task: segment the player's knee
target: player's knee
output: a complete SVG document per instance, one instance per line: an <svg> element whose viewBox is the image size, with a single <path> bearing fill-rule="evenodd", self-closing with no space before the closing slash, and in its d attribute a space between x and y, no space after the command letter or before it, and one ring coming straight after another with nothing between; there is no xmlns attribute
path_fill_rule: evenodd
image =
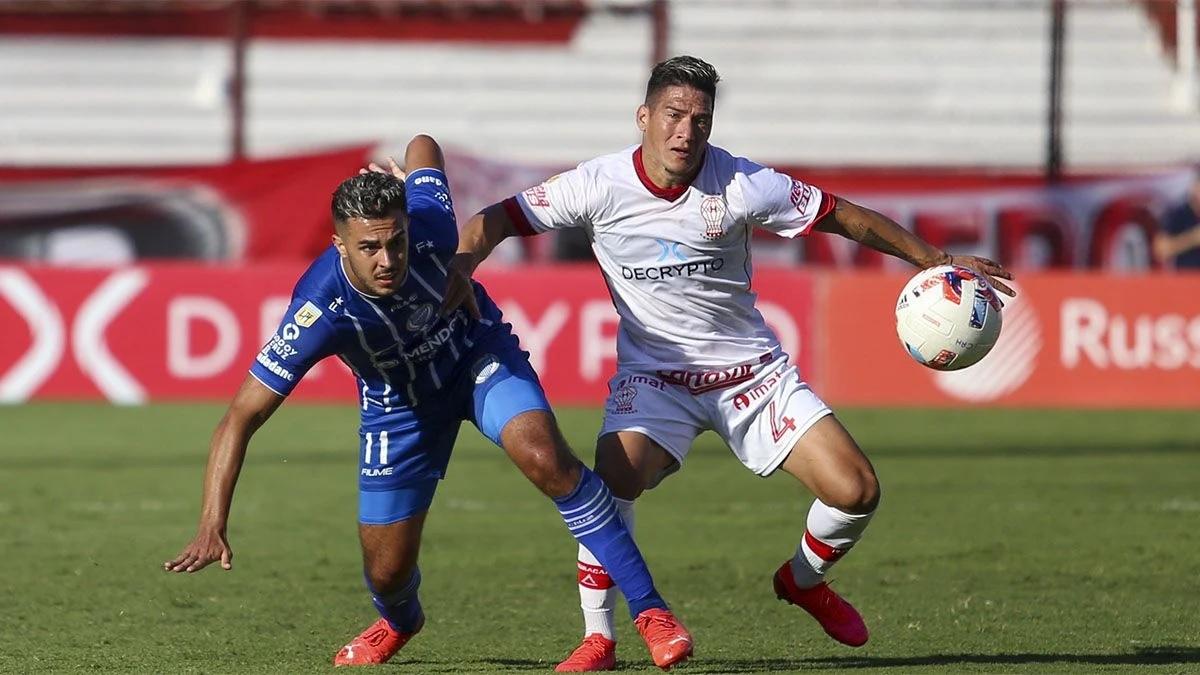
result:
<svg viewBox="0 0 1200 675"><path fill-rule="evenodd" d="M568 451L553 442L532 443L524 450L521 468L527 478L540 490L549 497L559 497L569 494L579 482L582 463Z"/></svg>
<svg viewBox="0 0 1200 675"><path fill-rule="evenodd" d="M377 595L385 595L402 589L411 578L416 568L416 561L398 560L390 560L392 561L368 563L365 570L365 575L370 585L372 592Z"/></svg>
<svg viewBox="0 0 1200 675"><path fill-rule="evenodd" d="M614 496L620 499L631 500L637 499L645 489L646 482L639 473L628 461L624 455L615 455L598 452L596 457L595 472L611 490Z"/></svg>
<svg viewBox="0 0 1200 675"><path fill-rule="evenodd" d="M844 484L836 498L837 504L829 504L844 512L852 514L865 514L874 511L878 505L880 498L880 487L876 476L873 471L868 470L856 473L855 477Z"/></svg>

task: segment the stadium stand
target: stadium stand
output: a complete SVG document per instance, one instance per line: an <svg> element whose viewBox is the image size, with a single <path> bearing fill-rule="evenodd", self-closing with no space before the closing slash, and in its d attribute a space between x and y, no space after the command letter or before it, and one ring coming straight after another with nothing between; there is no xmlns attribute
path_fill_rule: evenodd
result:
<svg viewBox="0 0 1200 675"><path fill-rule="evenodd" d="M831 0L727 2L693 0L671 2L667 52L695 52L714 62L726 77L716 141L763 160L845 165L1036 166L1044 159L1049 19L1045 3ZM249 43L246 62L247 148L251 156L277 155L363 141L391 142L420 129L470 153L513 161L565 164L636 140L631 118L654 47L652 23L645 12L619 11L636 2L551 3L550 8L577 10L578 25L568 30L535 14L499 42L465 34L426 43L414 32L323 40L291 36L277 26ZM0 40L0 88L7 92L0 113L0 161L12 164L142 164L220 161L228 157L230 45L222 36L39 35L25 33ZM1200 104L1173 97L1172 58L1140 2L1072 2L1068 13L1064 133L1067 164L1076 167L1176 163L1200 155ZM475 3L453 18L484 35L497 7L538 4Z"/></svg>

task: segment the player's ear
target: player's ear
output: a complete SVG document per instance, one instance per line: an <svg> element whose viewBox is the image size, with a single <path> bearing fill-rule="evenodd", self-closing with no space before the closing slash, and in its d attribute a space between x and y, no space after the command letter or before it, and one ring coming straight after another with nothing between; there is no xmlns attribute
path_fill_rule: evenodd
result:
<svg viewBox="0 0 1200 675"><path fill-rule="evenodd" d="M348 257L346 247L341 237L336 232L332 236L332 242L339 252L340 256L344 258Z"/></svg>
<svg viewBox="0 0 1200 675"><path fill-rule="evenodd" d="M642 104L638 108L635 115L636 124L641 132L646 132L650 110L646 104Z"/></svg>

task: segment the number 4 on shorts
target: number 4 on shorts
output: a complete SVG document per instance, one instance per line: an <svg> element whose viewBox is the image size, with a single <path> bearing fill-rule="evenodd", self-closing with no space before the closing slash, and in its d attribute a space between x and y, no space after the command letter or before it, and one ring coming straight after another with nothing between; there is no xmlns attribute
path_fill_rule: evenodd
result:
<svg viewBox="0 0 1200 675"><path fill-rule="evenodd" d="M771 401L769 407L769 416L771 425L771 429L774 442L778 443L788 432L796 429L794 418L785 415L777 419L775 402Z"/></svg>

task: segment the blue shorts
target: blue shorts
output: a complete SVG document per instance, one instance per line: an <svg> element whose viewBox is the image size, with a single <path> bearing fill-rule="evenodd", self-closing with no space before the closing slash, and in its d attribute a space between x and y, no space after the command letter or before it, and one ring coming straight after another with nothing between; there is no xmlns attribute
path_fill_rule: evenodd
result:
<svg viewBox="0 0 1200 675"><path fill-rule="evenodd" d="M520 414L535 410L550 411L550 407L536 374L513 336L505 334L494 340L478 343L465 359L464 367L437 406L396 426L387 428L363 427L360 431L359 459L360 521L365 524L383 524L400 521L428 510L439 480L445 476L451 453L461 422L468 419L492 442L500 446L501 433L509 421Z"/></svg>
<svg viewBox="0 0 1200 675"><path fill-rule="evenodd" d="M428 511L440 478L429 477L392 490L374 491L359 490L359 523L371 525L381 525L399 522Z"/></svg>

